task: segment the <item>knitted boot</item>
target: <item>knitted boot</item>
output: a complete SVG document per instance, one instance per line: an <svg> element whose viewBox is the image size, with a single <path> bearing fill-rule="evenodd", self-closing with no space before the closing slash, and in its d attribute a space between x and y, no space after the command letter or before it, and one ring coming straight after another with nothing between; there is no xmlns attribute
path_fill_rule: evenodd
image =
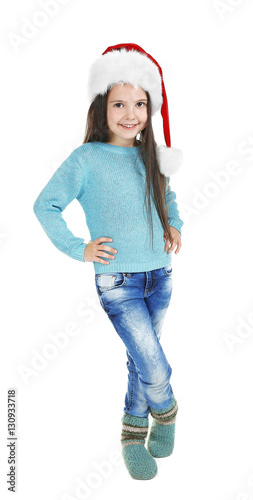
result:
<svg viewBox="0 0 253 500"><path fill-rule="evenodd" d="M177 403L173 394L172 400L169 406L165 409L157 410L150 408L152 417L154 418L151 429L147 445L147 448L151 455L158 458L170 456L172 452L174 447L175 427L175 422L176 416L178 409Z"/></svg>
<svg viewBox="0 0 253 500"><path fill-rule="evenodd" d="M122 453L125 464L132 478L137 479L151 479L157 474L157 463L144 446L146 437L148 432L148 417L137 417L130 414L124 413L122 420L123 426L121 435Z"/></svg>

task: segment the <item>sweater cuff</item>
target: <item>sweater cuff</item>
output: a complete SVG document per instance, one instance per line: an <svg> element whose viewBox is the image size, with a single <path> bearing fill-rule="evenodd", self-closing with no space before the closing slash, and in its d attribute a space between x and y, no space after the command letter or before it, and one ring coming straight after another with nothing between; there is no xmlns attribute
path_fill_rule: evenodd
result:
<svg viewBox="0 0 253 500"><path fill-rule="evenodd" d="M181 229L184 223L182 223L184 222L180 220L182 219L176 219L173 218L169 219L169 226L171 226L178 230L180 233L181 235Z"/></svg>
<svg viewBox="0 0 253 500"><path fill-rule="evenodd" d="M85 262L84 257L84 252L87 245L88 244L82 243L73 251L72 251L70 256L75 259L80 261Z"/></svg>

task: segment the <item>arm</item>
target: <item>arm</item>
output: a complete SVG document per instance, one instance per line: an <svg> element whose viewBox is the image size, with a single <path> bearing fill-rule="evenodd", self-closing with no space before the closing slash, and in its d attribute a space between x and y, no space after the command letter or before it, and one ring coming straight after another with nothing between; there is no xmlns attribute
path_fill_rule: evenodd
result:
<svg viewBox="0 0 253 500"><path fill-rule="evenodd" d="M52 242L60 251L77 260L84 262L84 251L87 245L82 238L76 237L68 228L66 222L61 215L63 211L71 201L77 198L82 188L84 173L80 165L74 150L56 171L39 195L33 206L34 212L45 232Z"/></svg>
<svg viewBox="0 0 253 500"><path fill-rule="evenodd" d="M180 218L177 204L176 199L176 193L171 190L169 182L171 178L167 177L166 180L166 202L168 209L169 218L168 221L169 221L169 225L173 227L178 230L181 235L181 229L184 223Z"/></svg>

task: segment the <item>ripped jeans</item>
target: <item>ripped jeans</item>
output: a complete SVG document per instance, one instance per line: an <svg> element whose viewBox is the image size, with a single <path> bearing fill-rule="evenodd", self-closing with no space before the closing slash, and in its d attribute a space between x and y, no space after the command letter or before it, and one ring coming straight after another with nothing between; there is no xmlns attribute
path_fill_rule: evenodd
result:
<svg viewBox="0 0 253 500"><path fill-rule="evenodd" d="M171 403L173 392L170 384L171 368L160 343L161 330L165 315L170 302L172 290L172 268L170 264L164 267L150 271L126 273L118 272L95 274L95 284L100 303L126 347L128 375L128 385L125 400L124 412L141 417L148 417L151 408L157 409L163 409L168 407Z"/></svg>

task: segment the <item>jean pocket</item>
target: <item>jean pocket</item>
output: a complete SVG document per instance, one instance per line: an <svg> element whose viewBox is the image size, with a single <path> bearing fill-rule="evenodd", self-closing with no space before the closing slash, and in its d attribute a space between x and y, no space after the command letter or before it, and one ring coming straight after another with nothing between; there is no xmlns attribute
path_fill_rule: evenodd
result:
<svg viewBox="0 0 253 500"><path fill-rule="evenodd" d="M172 269L171 264L169 264L167 265L162 268L164 275L168 276L172 276Z"/></svg>
<svg viewBox="0 0 253 500"><path fill-rule="evenodd" d="M105 291L114 290L112 289L118 288L124 285L127 281L127 273L116 272L114 273L110 273L96 274L95 276L95 280L97 288L102 292Z"/></svg>

